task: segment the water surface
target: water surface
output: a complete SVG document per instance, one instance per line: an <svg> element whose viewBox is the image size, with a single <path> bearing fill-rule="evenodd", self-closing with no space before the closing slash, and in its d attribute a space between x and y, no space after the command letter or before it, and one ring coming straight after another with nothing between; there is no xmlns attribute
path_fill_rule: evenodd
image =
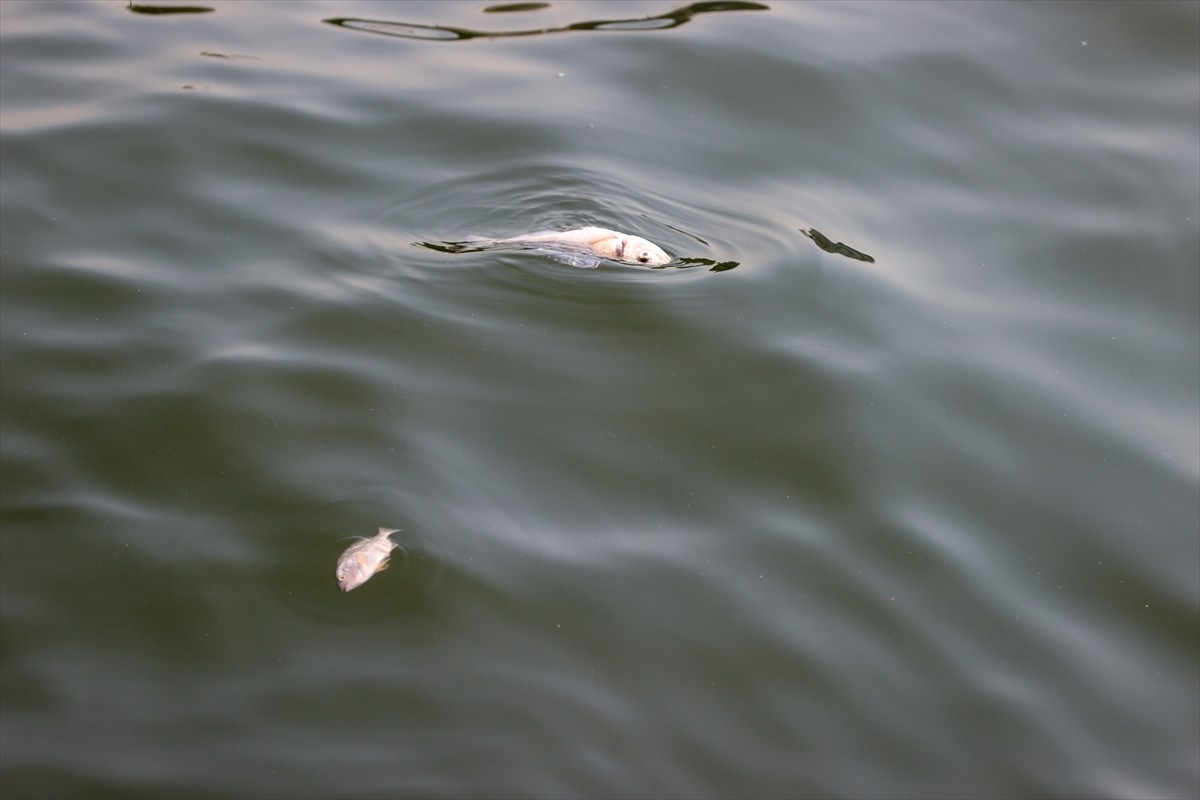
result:
<svg viewBox="0 0 1200 800"><path fill-rule="evenodd" d="M1195 797L1200 791L1200 12L1196 3L371 3L161 2L0 2L0 787L5 797ZM607 263L586 271L525 251L443 252L420 244L595 224L648 237L678 259L665 270ZM402 528L391 568L344 596L332 577L338 553L379 526Z"/></svg>

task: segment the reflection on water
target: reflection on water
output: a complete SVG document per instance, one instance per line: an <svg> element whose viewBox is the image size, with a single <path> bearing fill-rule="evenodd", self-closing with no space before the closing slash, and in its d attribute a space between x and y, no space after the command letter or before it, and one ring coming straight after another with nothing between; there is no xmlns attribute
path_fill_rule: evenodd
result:
<svg viewBox="0 0 1200 800"><path fill-rule="evenodd" d="M662 269L670 267L681 268L696 266L709 266L709 271L718 272L731 270L741 265L736 261L717 261L705 258L678 258L674 264L652 267L655 269Z"/></svg>
<svg viewBox="0 0 1200 800"><path fill-rule="evenodd" d="M770 10L768 6L759 3L736 0L695 3L657 15L635 18L585 21L562 26L491 32L455 27L347 17L325 19L329 24L354 30L401 38L441 41L465 40L481 38L519 37L573 31L612 30L628 31L669 29L681 26L700 14L722 11ZM494 6L484 11L521 11L545 8L547 3L524 3L505 6Z"/></svg>
<svg viewBox="0 0 1200 800"><path fill-rule="evenodd" d="M208 57L229 60L252 60L261 61L262 59L253 55L243 54L228 54L211 51L203 51L199 54L204 57Z"/></svg>
<svg viewBox="0 0 1200 800"><path fill-rule="evenodd" d="M874 264L875 259L871 256L848 246L842 242L834 242L813 227L808 229L800 229L803 234L809 238L824 251L845 256L849 258Z"/></svg>
<svg viewBox="0 0 1200 800"><path fill-rule="evenodd" d="M205 6L180 6L139 4L129 3L126 9L134 13L150 15L181 14L201 14L211 12L215 10L214 8Z"/></svg>
<svg viewBox="0 0 1200 800"><path fill-rule="evenodd" d="M492 6L483 9L484 13L494 13L517 12L539 10L548 8L550 4L542 2L528 2L526 3L516 3Z"/></svg>

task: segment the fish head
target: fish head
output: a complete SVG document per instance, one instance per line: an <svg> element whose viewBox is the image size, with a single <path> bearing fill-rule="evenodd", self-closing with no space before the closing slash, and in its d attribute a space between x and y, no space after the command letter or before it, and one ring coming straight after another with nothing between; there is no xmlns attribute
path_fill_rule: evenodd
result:
<svg viewBox="0 0 1200 800"><path fill-rule="evenodd" d="M618 247L616 254L617 259L626 263L648 265L661 265L669 263L672 259L668 254L655 244L639 236L628 235L623 237Z"/></svg>

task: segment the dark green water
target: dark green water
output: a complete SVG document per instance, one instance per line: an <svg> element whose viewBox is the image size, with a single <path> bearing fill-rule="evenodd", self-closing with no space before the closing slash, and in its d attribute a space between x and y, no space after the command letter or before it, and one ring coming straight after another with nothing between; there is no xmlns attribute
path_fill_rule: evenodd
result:
<svg viewBox="0 0 1200 800"><path fill-rule="evenodd" d="M111 3L0 2L0 794L8 798L907 797L1196 798L1200 781L1200 3L697 3L648 1L531 4L210 2ZM418 244L596 224L649 237L680 260L665 270L616 264L581 270L530 252L445 253ZM351 594L338 593L333 568L349 537L404 527L391 567ZM809 228L875 261L820 249Z"/></svg>

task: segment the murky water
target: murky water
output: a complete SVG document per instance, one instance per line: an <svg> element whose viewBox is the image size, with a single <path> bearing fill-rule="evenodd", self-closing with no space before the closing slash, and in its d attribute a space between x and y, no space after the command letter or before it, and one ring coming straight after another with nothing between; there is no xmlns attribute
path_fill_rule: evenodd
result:
<svg viewBox="0 0 1200 800"><path fill-rule="evenodd" d="M1195 797L1200 791L1200 13L1197 3L370 3L164 2L0 2L0 524L0 789L5 797ZM608 262L583 270L526 250L455 252L425 245L592 224L647 237L676 259L662 270ZM382 526L400 528L391 568L349 594L338 592L333 565L349 541Z"/></svg>

